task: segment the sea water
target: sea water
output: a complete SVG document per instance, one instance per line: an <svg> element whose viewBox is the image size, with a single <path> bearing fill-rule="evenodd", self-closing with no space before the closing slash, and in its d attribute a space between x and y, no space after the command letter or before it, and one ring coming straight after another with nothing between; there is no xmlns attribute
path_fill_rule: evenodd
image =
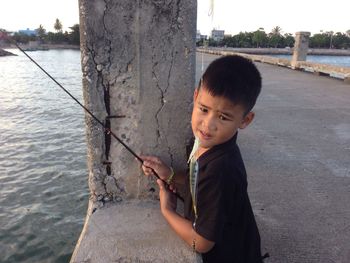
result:
<svg viewBox="0 0 350 263"><path fill-rule="evenodd" d="M307 55L306 61L324 64L326 64L344 67L349 67L350 69L350 56L337 56L317 55ZM290 55L272 55L270 56L276 57L283 58L291 60L292 56Z"/></svg>
<svg viewBox="0 0 350 263"><path fill-rule="evenodd" d="M85 132L84 127L84 111L75 103L25 56L16 50L8 50L19 55L17 56L0 57L0 262L68 262L83 226L88 200ZM74 50L52 50L50 51L37 51L28 53L78 99L82 99L81 69L80 62L80 51Z"/></svg>

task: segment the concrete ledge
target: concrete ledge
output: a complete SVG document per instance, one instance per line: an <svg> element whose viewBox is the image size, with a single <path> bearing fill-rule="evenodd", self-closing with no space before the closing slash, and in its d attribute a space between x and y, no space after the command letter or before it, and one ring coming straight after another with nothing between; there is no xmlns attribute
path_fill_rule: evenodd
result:
<svg viewBox="0 0 350 263"><path fill-rule="evenodd" d="M120 203L109 203L91 214L91 210L92 204L90 203L87 217L84 228L70 262L75 263L87 262L92 263L121 262L170 262L201 262L201 258L191 250L192 249L174 233L160 213L158 201L142 201L135 200L131 201L124 201Z"/></svg>
<svg viewBox="0 0 350 263"><path fill-rule="evenodd" d="M294 47L290 48L289 47L283 48L248 48L218 47L210 47L211 50L217 50L221 51L221 50L248 54L263 55L279 54L288 55L293 55ZM350 56L350 49L333 49L309 48L307 52L308 55L317 55L338 56Z"/></svg>
<svg viewBox="0 0 350 263"><path fill-rule="evenodd" d="M16 56L16 55L8 51L4 50L0 48L0 57L3 56Z"/></svg>
<svg viewBox="0 0 350 263"><path fill-rule="evenodd" d="M346 67L342 67L325 64L303 61L298 61L294 64L291 64L291 61L287 59L272 57L265 55L256 55L224 50L214 49L197 48L198 52L206 53L216 55L239 55L250 59L256 62L260 62L280 66L287 67L293 69L314 73L321 76L327 76L344 80L345 83L349 83L348 79L350 75L350 68Z"/></svg>

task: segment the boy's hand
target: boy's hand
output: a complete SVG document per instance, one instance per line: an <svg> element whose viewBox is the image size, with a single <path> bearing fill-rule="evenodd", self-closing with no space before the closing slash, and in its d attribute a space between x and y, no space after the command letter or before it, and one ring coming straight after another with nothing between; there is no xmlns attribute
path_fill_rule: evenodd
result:
<svg viewBox="0 0 350 263"><path fill-rule="evenodd" d="M156 172L161 179L166 181L169 177L171 174L171 169L161 161L162 160L157 157L153 156L141 156L141 157L144 161L142 167L144 174L148 176L153 175L153 173L152 169Z"/></svg>
<svg viewBox="0 0 350 263"><path fill-rule="evenodd" d="M159 192L160 204L161 210L163 214L167 211L176 211L177 203L177 198L175 194L173 193L176 193L176 189L171 185L167 188L164 183L164 182L158 179L157 182L157 183L159 187Z"/></svg>

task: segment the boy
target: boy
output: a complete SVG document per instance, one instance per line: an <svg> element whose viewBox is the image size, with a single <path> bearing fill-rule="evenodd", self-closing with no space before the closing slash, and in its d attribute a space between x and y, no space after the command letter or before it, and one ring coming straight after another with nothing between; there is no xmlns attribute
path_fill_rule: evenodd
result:
<svg viewBox="0 0 350 263"><path fill-rule="evenodd" d="M169 188L160 180L158 180L161 212L169 224L179 236L195 250L202 254L203 262L242 262L253 263L262 262L260 247L260 237L247 192L247 177L243 161L238 147L236 143L238 129L243 129L251 123L255 114L251 111L261 90L261 77L259 72L251 61L239 56L224 56L213 61L206 70L194 94L194 102L191 123L196 142L192 152L190 177L184 173L174 172L171 168L165 165L159 158L151 156L144 156L143 170L146 175L151 175L153 170L164 180L170 184ZM175 183L178 187L183 185L185 190L184 218L176 212L176 199L172 193ZM196 172L194 168L198 168L198 179L193 179Z"/></svg>

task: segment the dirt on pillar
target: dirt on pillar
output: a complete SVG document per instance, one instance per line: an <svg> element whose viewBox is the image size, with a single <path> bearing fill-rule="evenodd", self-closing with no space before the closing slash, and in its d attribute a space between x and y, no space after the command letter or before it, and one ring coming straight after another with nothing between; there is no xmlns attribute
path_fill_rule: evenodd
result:
<svg viewBox="0 0 350 263"><path fill-rule="evenodd" d="M85 104L128 145L138 154L155 154L161 157L170 165L180 169L185 163L185 147L190 135L190 128L189 124L195 72L196 1L162 0L155 1L145 0L134 1L124 0L113 1L105 0L88 1L80 0L80 13L83 83ZM149 191L155 182L145 179L140 172L140 163L119 143L108 134L91 118L86 117L88 149L89 181L93 202L119 201L130 198L153 198L154 193Z"/></svg>
<svg viewBox="0 0 350 263"><path fill-rule="evenodd" d="M307 53L308 53L309 43L310 32L297 32L295 37L295 41L293 54L291 62L291 67L294 69L298 68L298 61L306 61Z"/></svg>

